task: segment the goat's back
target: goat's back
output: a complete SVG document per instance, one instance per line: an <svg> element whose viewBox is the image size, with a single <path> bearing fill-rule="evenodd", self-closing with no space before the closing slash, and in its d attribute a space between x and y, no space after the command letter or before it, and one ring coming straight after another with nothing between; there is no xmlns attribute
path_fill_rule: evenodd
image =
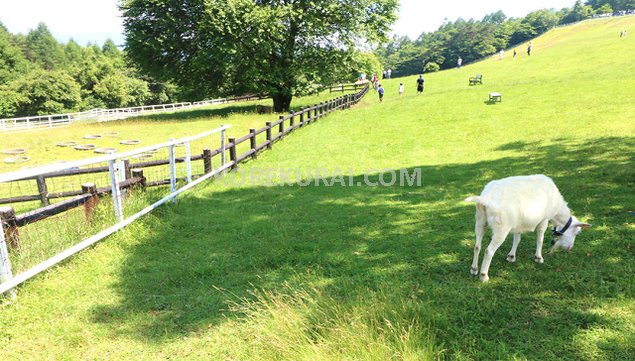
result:
<svg viewBox="0 0 635 361"><path fill-rule="evenodd" d="M550 177L540 174L541 175L515 176L489 182L484 188L477 202L486 208L489 222L508 224L516 231L521 232L533 230L537 224L543 220L552 218L565 203L558 189Z"/></svg>

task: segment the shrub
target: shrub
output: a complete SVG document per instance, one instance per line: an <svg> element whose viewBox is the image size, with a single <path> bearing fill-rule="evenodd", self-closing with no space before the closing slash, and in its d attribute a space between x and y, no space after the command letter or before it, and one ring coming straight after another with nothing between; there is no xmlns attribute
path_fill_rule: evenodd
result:
<svg viewBox="0 0 635 361"><path fill-rule="evenodd" d="M436 72L440 70L440 67L437 63L433 62L429 62L427 63L426 63L423 70L426 73Z"/></svg>

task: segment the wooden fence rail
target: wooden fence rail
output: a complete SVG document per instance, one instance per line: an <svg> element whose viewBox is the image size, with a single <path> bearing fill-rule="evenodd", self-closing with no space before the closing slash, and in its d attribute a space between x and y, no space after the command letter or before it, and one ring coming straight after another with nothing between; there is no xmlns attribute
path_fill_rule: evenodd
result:
<svg viewBox="0 0 635 361"><path fill-rule="evenodd" d="M333 85L328 87L329 91L329 93L338 92L353 91L357 92L359 88L360 89L363 89L368 84L362 84L353 83L349 84L343 84Z"/></svg>

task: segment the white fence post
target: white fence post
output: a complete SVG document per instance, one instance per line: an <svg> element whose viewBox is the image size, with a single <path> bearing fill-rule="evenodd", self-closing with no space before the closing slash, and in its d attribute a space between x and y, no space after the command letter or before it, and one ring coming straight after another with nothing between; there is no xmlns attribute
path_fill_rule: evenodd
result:
<svg viewBox="0 0 635 361"><path fill-rule="evenodd" d="M111 185L112 193L115 215L120 222L124 220L123 210L120 190L119 187L119 183L117 178L118 172L118 165L115 164L116 160L112 159L113 160L109 160L109 168L111 180Z"/></svg>
<svg viewBox="0 0 635 361"><path fill-rule="evenodd" d="M187 182L188 184L192 182L192 171L191 156L190 141L186 141L185 144L185 158L186 166Z"/></svg>
<svg viewBox="0 0 635 361"><path fill-rule="evenodd" d="M8 250L8 248L6 244L3 226L0 220L0 284L1 284L10 280L13 278ZM12 289L7 291L8 295L11 299L16 299L16 289Z"/></svg>
<svg viewBox="0 0 635 361"><path fill-rule="evenodd" d="M173 193L177 190L176 177L176 166L175 151L175 147L172 143L169 147L169 151L170 173L170 177L171 193ZM176 203L176 197L172 198L172 203ZM175 140L171 138L168 140L172 141Z"/></svg>

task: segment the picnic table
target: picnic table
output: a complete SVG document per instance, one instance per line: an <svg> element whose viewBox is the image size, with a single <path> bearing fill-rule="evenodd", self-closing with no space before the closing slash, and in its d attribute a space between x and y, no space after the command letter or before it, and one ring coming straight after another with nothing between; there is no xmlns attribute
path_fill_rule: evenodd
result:
<svg viewBox="0 0 635 361"><path fill-rule="evenodd" d="M500 93L496 92L490 92L489 95L489 102L493 103L498 102L502 102L502 96Z"/></svg>

